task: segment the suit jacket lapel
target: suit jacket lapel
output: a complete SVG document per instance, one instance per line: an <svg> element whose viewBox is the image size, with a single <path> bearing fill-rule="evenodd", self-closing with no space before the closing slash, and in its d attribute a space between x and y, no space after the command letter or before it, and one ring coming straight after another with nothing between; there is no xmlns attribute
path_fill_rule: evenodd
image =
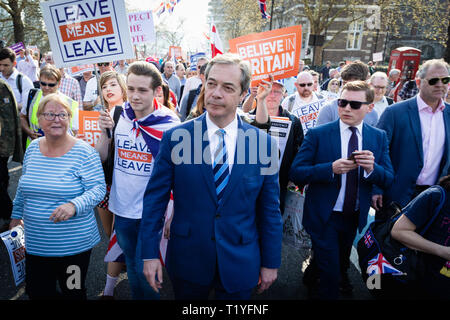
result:
<svg viewBox="0 0 450 320"><path fill-rule="evenodd" d="M206 112L200 118L194 121L202 121L202 137L201 135L202 143L202 150L201 148L202 155L201 168L202 174L206 184L206 188L215 202L218 202L217 197L213 173L212 164L206 163L205 160L206 158L210 163L211 155L211 151L210 153L208 134L207 135ZM200 139L194 133L194 139Z"/></svg>
<svg viewBox="0 0 450 320"><path fill-rule="evenodd" d="M440 168L439 177L443 175L443 174L442 170L446 167L449 160L448 153L449 155L450 149L450 105L446 104L443 112L443 116L445 131L445 137L444 152L441 163Z"/></svg>
<svg viewBox="0 0 450 320"><path fill-rule="evenodd" d="M409 108L408 112L411 125L416 144L419 152L420 157L423 163L423 148L422 141L421 124L419 115L417 102L417 98L414 99L411 99L409 103Z"/></svg>
<svg viewBox="0 0 450 320"><path fill-rule="evenodd" d="M331 143L331 147L330 149L332 152L331 157L333 162L334 161L341 158L342 158L341 141L340 127L339 122L339 118L335 123L331 130L330 135L331 139L327 140ZM341 175L337 175L338 189L340 189L341 185Z"/></svg>
<svg viewBox="0 0 450 320"><path fill-rule="evenodd" d="M373 144L370 133L367 131L370 130L365 122L364 124L363 122L362 133L362 150L369 150L373 152L374 149L375 151L375 147ZM360 171L360 175L359 173L360 180L364 175L364 170L361 166Z"/></svg>

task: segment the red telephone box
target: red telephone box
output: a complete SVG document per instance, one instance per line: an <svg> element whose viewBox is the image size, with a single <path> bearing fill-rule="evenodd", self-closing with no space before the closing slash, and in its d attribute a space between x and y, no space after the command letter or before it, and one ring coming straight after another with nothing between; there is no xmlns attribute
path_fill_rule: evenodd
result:
<svg viewBox="0 0 450 320"><path fill-rule="evenodd" d="M394 100L397 101L397 95L401 88L405 82L414 79L419 67L421 54L421 50L415 48L409 47L402 47L392 50L390 58L388 70L388 75L391 69L397 69L401 70L401 74L399 79L395 86Z"/></svg>

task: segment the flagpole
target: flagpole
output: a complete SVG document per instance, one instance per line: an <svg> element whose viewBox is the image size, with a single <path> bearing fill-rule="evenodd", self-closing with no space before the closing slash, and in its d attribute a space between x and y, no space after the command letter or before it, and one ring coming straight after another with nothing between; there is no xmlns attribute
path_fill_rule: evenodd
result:
<svg viewBox="0 0 450 320"><path fill-rule="evenodd" d="M272 0L271 7L270 22L270 29L268 30L272 30L272 22L273 16L274 4L274 0Z"/></svg>

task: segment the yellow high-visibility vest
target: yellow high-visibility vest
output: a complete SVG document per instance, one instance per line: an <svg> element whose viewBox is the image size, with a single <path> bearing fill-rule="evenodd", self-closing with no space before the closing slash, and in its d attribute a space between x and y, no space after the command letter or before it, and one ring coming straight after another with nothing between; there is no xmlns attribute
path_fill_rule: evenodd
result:
<svg viewBox="0 0 450 320"><path fill-rule="evenodd" d="M35 96L31 102L32 108L31 112L29 114L29 123L30 129L34 132L38 132L40 128L39 125L37 114L38 107L41 99L43 97L43 93L41 89ZM78 102L63 94L59 92L58 93L58 94L65 98L70 105L71 105L72 117L71 121L69 125L70 129L72 129L72 122L76 113L78 109ZM30 137L27 137L26 149L28 147L31 142L32 141Z"/></svg>

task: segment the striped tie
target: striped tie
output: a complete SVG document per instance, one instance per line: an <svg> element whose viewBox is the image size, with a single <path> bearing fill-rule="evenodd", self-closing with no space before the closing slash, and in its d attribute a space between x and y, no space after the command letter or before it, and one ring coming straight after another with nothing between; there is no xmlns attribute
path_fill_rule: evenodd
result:
<svg viewBox="0 0 450 320"><path fill-rule="evenodd" d="M215 131L219 138L218 146L214 154L213 171L216 190L217 197L219 202L220 202L229 179L229 172L228 159L224 136L227 133L222 129Z"/></svg>

